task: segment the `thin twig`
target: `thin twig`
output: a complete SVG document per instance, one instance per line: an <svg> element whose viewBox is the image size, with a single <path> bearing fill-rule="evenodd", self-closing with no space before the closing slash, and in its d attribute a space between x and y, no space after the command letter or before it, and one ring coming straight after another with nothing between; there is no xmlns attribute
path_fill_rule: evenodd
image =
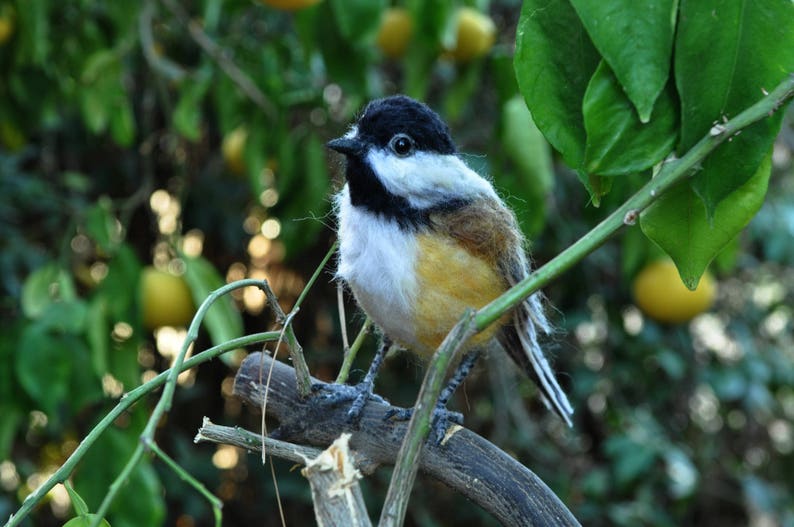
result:
<svg viewBox="0 0 794 527"><path fill-rule="evenodd" d="M335 382L339 384L344 384L347 380L352 364L368 333L372 325L372 321L370 317L366 317L365 321L351 346L345 350L344 358Z"/></svg>
<svg viewBox="0 0 794 527"><path fill-rule="evenodd" d="M187 12L175 0L160 0L170 10L175 17L185 24L192 38L218 65L247 97L258 106L268 120L275 120L278 114L276 106L270 101L245 72L238 67L231 59L228 52L214 41L207 34L197 22L191 19Z"/></svg>
<svg viewBox="0 0 794 527"><path fill-rule="evenodd" d="M115 421L122 414L144 397L166 383L171 371L170 369L164 371L151 380L125 394L111 411L96 425L92 429L62 465L43 483L34 491L26 497L18 511L10 517L4 527L16 527L26 518L34 506L43 500L47 493L59 483L63 483L71 474L93 444ZM188 370L225 353L243 347L267 341L272 341L278 338L278 332L263 332L240 337L210 348L196 355L185 361L180 372Z"/></svg>
<svg viewBox="0 0 794 527"><path fill-rule="evenodd" d="M165 453L155 442L149 445L150 450L157 456L182 479L195 489L209 502L212 509L216 527L221 527L222 523L222 512L223 502L211 492L172 458Z"/></svg>
<svg viewBox="0 0 794 527"><path fill-rule="evenodd" d="M146 0L141 10L138 21L138 32L144 57L151 68L158 74L171 82L180 82L188 75L186 70L183 67L158 53L155 47L156 43L152 34L152 25L155 9L154 0Z"/></svg>

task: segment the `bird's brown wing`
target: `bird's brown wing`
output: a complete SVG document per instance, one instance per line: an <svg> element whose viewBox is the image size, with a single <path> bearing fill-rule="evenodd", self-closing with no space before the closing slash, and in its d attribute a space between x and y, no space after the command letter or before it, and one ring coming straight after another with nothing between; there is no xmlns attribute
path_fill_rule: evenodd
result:
<svg viewBox="0 0 794 527"><path fill-rule="evenodd" d="M512 212L500 201L492 199L481 199L457 209L454 214L435 214L431 218L434 227L453 238L470 252L479 256L499 270L499 275L506 277L505 290L527 277L530 268L525 251L525 241ZM541 333L548 334L552 330L544 312L541 293L537 293L524 300L513 312L510 321L504 324L497 337L506 352L537 385L546 404L570 426L573 410L564 392L557 381L539 342Z"/></svg>

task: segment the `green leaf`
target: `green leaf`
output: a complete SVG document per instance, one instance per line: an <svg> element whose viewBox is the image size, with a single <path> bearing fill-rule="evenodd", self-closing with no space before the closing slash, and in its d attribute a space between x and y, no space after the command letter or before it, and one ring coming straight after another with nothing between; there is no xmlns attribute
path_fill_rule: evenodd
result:
<svg viewBox="0 0 794 527"><path fill-rule="evenodd" d="M678 115L675 99L674 87L671 83L658 99L649 122L642 123L610 67L602 61L589 83L583 102L584 121L587 137L584 165L587 173L610 176L640 172L656 164L672 151L677 137Z"/></svg>
<svg viewBox="0 0 794 527"><path fill-rule="evenodd" d="M226 295L217 299L206 313L204 324L215 346L229 340L242 336L243 332L242 317L234 305L231 296ZM186 267L185 278L191 291L194 302L198 307L215 290L225 285L224 280L209 261L202 257L184 257Z"/></svg>
<svg viewBox="0 0 794 527"><path fill-rule="evenodd" d="M189 140L195 142L201 138L202 110L202 103L211 83L212 78L210 69L200 75L194 82L186 82L182 84L182 92L172 115L172 123L177 132Z"/></svg>
<svg viewBox="0 0 794 527"><path fill-rule="evenodd" d="M64 524L63 523L63 527L90 527L95 519L98 518L96 514L91 513L79 516L71 519ZM111 527L110 523L104 518L98 523L99 527Z"/></svg>
<svg viewBox="0 0 794 527"><path fill-rule="evenodd" d="M81 516L85 515L89 513L89 509L85 502L82 498L74 489L68 479L64 484L68 494L76 515Z"/></svg>
<svg viewBox="0 0 794 527"><path fill-rule="evenodd" d="M130 246L122 242L119 246L114 256L108 263L108 274L97 287L97 294L104 296L107 300L107 314L111 322L125 321L138 328L138 321L140 314L137 309L138 289L130 284L138 284L141 265L135 253Z"/></svg>
<svg viewBox="0 0 794 527"><path fill-rule="evenodd" d="M571 0L593 43L609 65L637 111L641 122L648 123L656 100L666 85L669 72L677 10L677 0L638 1L634 0Z"/></svg>
<svg viewBox="0 0 794 527"><path fill-rule="evenodd" d="M93 370L97 376L101 376L108 371L108 362L110 331L109 324L107 318L107 302L104 295L97 295L88 305L85 324L86 328L85 334L90 350L90 360Z"/></svg>
<svg viewBox="0 0 794 527"><path fill-rule="evenodd" d="M85 301L79 299L58 301L48 305L41 314L37 321L43 327L47 329L62 333L69 333L75 335L81 334L85 327L87 308Z"/></svg>
<svg viewBox="0 0 794 527"><path fill-rule="evenodd" d="M341 35L348 41L356 43L364 42L373 38L379 27L381 13L386 7L386 0L328 0L332 8L336 24L339 28Z"/></svg>
<svg viewBox="0 0 794 527"><path fill-rule="evenodd" d="M745 0L726 2L719 0L682 0L675 50L675 78L680 97L682 114L680 153L687 150L724 118L730 118L760 99L794 69L794 4L789 0L771 0L760 2ZM693 188L705 203L709 214L713 214L719 203L753 176L772 144L780 125L782 111L773 116L745 129L739 135L724 143L704 161L702 170L694 177Z"/></svg>
<svg viewBox="0 0 794 527"><path fill-rule="evenodd" d="M550 148L547 142L535 124L534 120L523 99L519 97L513 97L504 106L502 110L502 146L505 152L521 172L527 187L534 189L537 193L544 194L550 191L553 186L554 178Z"/></svg>
<svg viewBox="0 0 794 527"><path fill-rule="evenodd" d="M21 302L23 313L29 318L34 319L39 317L43 313L47 306L56 300L58 296L57 288L59 277L64 271L56 263L50 263L32 272L26 279L23 285L21 297Z"/></svg>
<svg viewBox="0 0 794 527"><path fill-rule="evenodd" d="M131 103L123 91L120 91L113 105L113 110L110 116L110 132L112 137L117 144L123 147L127 147L131 146L135 138L137 128Z"/></svg>
<svg viewBox="0 0 794 527"><path fill-rule="evenodd" d="M25 29L18 32L20 40L19 47L19 57L21 63L32 63L38 65L46 65L50 53L52 40L50 28L48 8L49 2L45 0L26 0L24 4L20 2L19 7L16 11L18 18L18 27Z"/></svg>
<svg viewBox="0 0 794 527"><path fill-rule="evenodd" d="M72 353L73 347L80 345L76 337L69 335L54 335L38 324L30 324L22 333L19 343L19 351L16 356L15 367L18 380L25 391L47 415L54 416L59 406L63 404L69 394L70 381L73 367Z"/></svg>
<svg viewBox="0 0 794 527"><path fill-rule="evenodd" d="M281 196L301 194L302 199L282 200L272 211L281 221L280 239L284 242L288 257L297 254L303 249L312 244L324 227L323 223L317 219L323 217L328 211L328 195L330 179L327 172L325 147L316 134L312 133L301 143L302 163L298 169L303 178L292 178L287 187L278 191Z"/></svg>
<svg viewBox="0 0 794 527"><path fill-rule="evenodd" d="M661 196L647 209L642 213L640 224L643 232L674 260L684 283L689 289L695 289L702 274L711 261L747 224L763 204L771 169L771 154L768 154L752 178L721 202L710 217L702 202L686 182L680 184Z"/></svg>
<svg viewBox="0 0 794 527"><path fill-rule="evenodd" d="M369 57L375 53L371 46L365 45L358 46L353 42L345 38L337 24L329 23L329 20L333 20L335 15L329 2L321 2L317 7L318 14L315 20L315 33L319 49L328 72L328 77L341 86L347 92L369 94L368 66L370 61Z"/></svg>
<svg viewBox="0 0 794 527"><path fill-rule="evenodd" d="M485 169L480 173L492 173L496 184L507 200L515 213L523 231L527 237L533 237L544 227L547 196L553 187L554 179L550 147L534 123L524 101L520 96L516 96L505 103L502 109L501 135L498 148L510 162L509 166L498 166L504 163L499 163L492 169ZM495 154L494 159L500 158Z"/></svg>
<svg viewBox="0 0 794 527"><path fill-rule="evenodd" d="M597 68L600 58L576 13L567 0L526 0L523 5L517 29L516 42L515 67L519 89L524 98L536 124L553 147L560 152L568 165L575 169L580 168L584 159L585 145L585 131L582 110L582 100L591 77Z"/></svg>
<svg viewBox="0 0 794 527"><path fill-rule="evenodd" d="M88 208L85 213L84 226L87 235L98 244L101 249L111 254L120 240L120 234L117 224L116 218L112 211L112 201L106 196L101 196L96 203Z"/></svg>

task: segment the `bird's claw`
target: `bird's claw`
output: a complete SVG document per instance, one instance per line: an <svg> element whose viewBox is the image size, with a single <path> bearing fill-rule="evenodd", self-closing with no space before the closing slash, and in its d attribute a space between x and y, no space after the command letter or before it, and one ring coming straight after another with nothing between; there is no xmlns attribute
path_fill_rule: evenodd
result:
<svg viewBox="0 0 794 527"><path fill-rule="evenodd" d="M434 410L431 423L430 437L434 444L439 445L441 444L449 427L453 424L463 425L463 415L459 412L451 411L439 404ZM385 413L384 420L390 419L400 421L405 421L410 419L414 412L414 408L392 408Z"/></svg>
<svg viewBox="0 0 794 527"><path fill-rule="evenodd" d="M346 416L347 423L355 424L360 420L363 409L370 400L384 404L390 404L386 400L371 391L373 387L371 383L363 382L353 386L333 383L331 384L320 383L312 385L312 390L316 399L327 405L334 405L346 402L352 401Z"/></svg>

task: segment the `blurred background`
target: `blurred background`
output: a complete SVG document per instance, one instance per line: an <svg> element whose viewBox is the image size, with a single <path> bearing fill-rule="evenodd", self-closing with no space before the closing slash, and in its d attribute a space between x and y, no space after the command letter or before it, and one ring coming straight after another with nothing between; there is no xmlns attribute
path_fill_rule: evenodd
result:
<svg viewBox="0 0 794 527"><path fill-rule="evenodd" d="M384 0L219 0L111 2L96 0L0 0L0 517L4 520L58 467L123 394L170 366L198 302L222 283L248 277L268 280L288 311L334 240L331 196L341 183L341 160L326 153L324 142L341 134L368 99L401 92L425 100L447 120L468 164L487 176L516 211L537 264L543 264L589 230L640 186L643 178L615 178L611 192L595 208L576 176L551 153L517 93L512 58L520 1L409 2L397 9ZM489 357L466 382L452 406L465 412L466 423L535 471L585 525L751 525L759 527L794 525L794 170L794 121L789 110L773 154L773 174L766 204L747 229L716 259L699 291L670 306L663 301L680 282L636 226L625 230L546 289L557 331L548 348L577 412L571 430L542 407L532 386L502 356ZM281 525L275 480L257 456L228 446L194 445L192 439L204 415L219 423L259 429L259 418L230 395L239 351L181 376L174 407L156 434L161 447L224 501L224 525ZM213 525L209 504L159 461L144 462L111 508L111 525ZM340 317L330 263L310 292L294 324L313 375L326 380L335 378L342 356ZM93 511L127 459L156 399L150 396L117 421L81 462L72 482ZM408 525L496 525L484 512L434 481L420 477L410 505ZM218 310L195 346L197 351L240 334L270 329L274 323L260 291L245 289ZM424 371L418 360L397 354L380 373L376 390L397 405L411 406ZM287 525L309 525L312 512L308 484L290 464L274 460L275 476ZM59 526L73 515L65 489L58 485L24 525ZM372 516L377 517L391 471L385 467L362 482ZM346 297L347 332L355 336L364 319ZM377 341L369 336L352 378L361 378Z"/></svg>

